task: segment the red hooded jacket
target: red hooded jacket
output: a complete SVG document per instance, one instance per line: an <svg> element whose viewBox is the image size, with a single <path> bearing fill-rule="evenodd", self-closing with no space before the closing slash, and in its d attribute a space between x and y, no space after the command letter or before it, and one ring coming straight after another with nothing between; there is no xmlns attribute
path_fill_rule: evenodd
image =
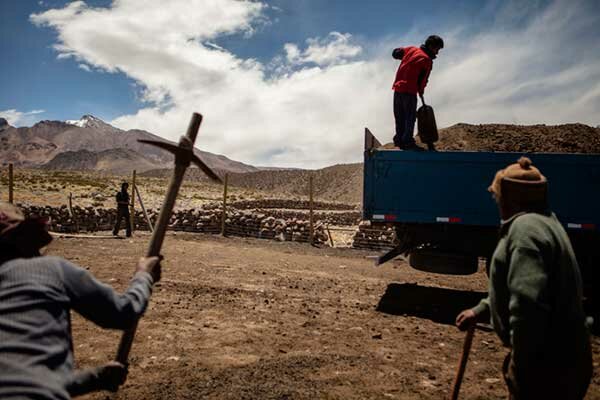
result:
<svg viewBox="0 0 600 400"><path fill-rule="evenodd" d="M423 94L425 88L432 68L432 58L422 49L418 47L411 46L403 48L398 48L393 51L393 57L397 59L401 59L401 63L398 68L392 89L397 92L416 94L418 93Z"/></svg>

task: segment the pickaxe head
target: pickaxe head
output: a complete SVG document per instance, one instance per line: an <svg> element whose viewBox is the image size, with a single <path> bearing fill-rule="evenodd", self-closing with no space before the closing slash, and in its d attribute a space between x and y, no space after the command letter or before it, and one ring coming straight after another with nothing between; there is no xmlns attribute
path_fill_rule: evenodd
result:
<svg viewBox="0 0 600 400"><path fill-rule="evenodd" d="M198 166L211 180L222 183L221 178L197 156L193 153L193 144L187 136L182 136L178 145L160 141L140 139L139 142L155 146L170 152L174 154L175 158L175 164L178 165L189 166L192 162Z"/></svg>

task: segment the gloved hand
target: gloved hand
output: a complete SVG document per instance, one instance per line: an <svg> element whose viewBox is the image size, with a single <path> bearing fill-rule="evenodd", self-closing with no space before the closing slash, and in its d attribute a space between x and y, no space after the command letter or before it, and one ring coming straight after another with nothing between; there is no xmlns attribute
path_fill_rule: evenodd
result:
<svg viewBox="0 0 600 400"><path fill-rule="evenodd" d="M102 366L88 369L75 371L65 382L65 386L71 397L79 396L98 391L105 390L116 392L120 386L125 382L127 376L128 370L127 366L115 361L112 361Z"/></svg>
<svg viewBox="0 0 600 400"><path fill-rule="evenodd" d="M160 262L163 258L162 254L161 256L147 257L143 257L139 260L136 268L136 272L147 272L151 274L155 283L161 279L161 266Z"/></svg>
<svg viewBox="0 0 600 400"><path fill-rule="evenodd" d="M128 372L128 366L120 363L116 361L112 361L102 366L101 366L98 372L98 388L101 390L107 390L115 393L118 389L126 380Z"/></svg>

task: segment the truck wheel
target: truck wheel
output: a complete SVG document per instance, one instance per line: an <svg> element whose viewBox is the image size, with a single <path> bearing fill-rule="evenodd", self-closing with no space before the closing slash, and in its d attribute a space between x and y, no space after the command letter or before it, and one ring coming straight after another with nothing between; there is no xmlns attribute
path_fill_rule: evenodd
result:
<svg viewBox="0 0 600 400"><path fill-rule="evenodd" d="M432 251L421 251L417 250L412 252L409 257L409 262L410 266L418 270L434 273L456 275L469 275L477 272L478 268L478 258L475 256L468 256L460 254L447 253Z"/></svg>

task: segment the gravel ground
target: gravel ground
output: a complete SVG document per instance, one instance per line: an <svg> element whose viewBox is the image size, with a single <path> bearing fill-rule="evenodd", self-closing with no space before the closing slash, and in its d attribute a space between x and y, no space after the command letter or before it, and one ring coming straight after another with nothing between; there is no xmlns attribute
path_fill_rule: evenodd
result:
<svg viewBox="0 0 600 400"><path fill-rule="evenodd" d="M113 399L433 399L448 398L465 335L452 325L456 312L477 302L487 287L483 271L471 276L448 276L428 274L413 270L401 259L376 269L366 256L374 254L350 249L315 248L304 244L192 234L169 234L165 242L163 280L157 284L149 309L140 323L132 353L128 381ZM91 270L99 279L121 290L125 289L137 259L144 251L150 236L141 233L130 240L58 239L50 246L48 253L63 256ZM477 331L461 392L462 399L501 399L507 396L499 371L506 351L493 333ZM79 367L98 365L114 357L120 333L102 330L74 314L73 327L75 355ZM596 372L587 399L600 399L600 378ZM592 338L596 371L600 360L600 339ZM105 392L86 396L92 400L108 398Z"/></svg>

